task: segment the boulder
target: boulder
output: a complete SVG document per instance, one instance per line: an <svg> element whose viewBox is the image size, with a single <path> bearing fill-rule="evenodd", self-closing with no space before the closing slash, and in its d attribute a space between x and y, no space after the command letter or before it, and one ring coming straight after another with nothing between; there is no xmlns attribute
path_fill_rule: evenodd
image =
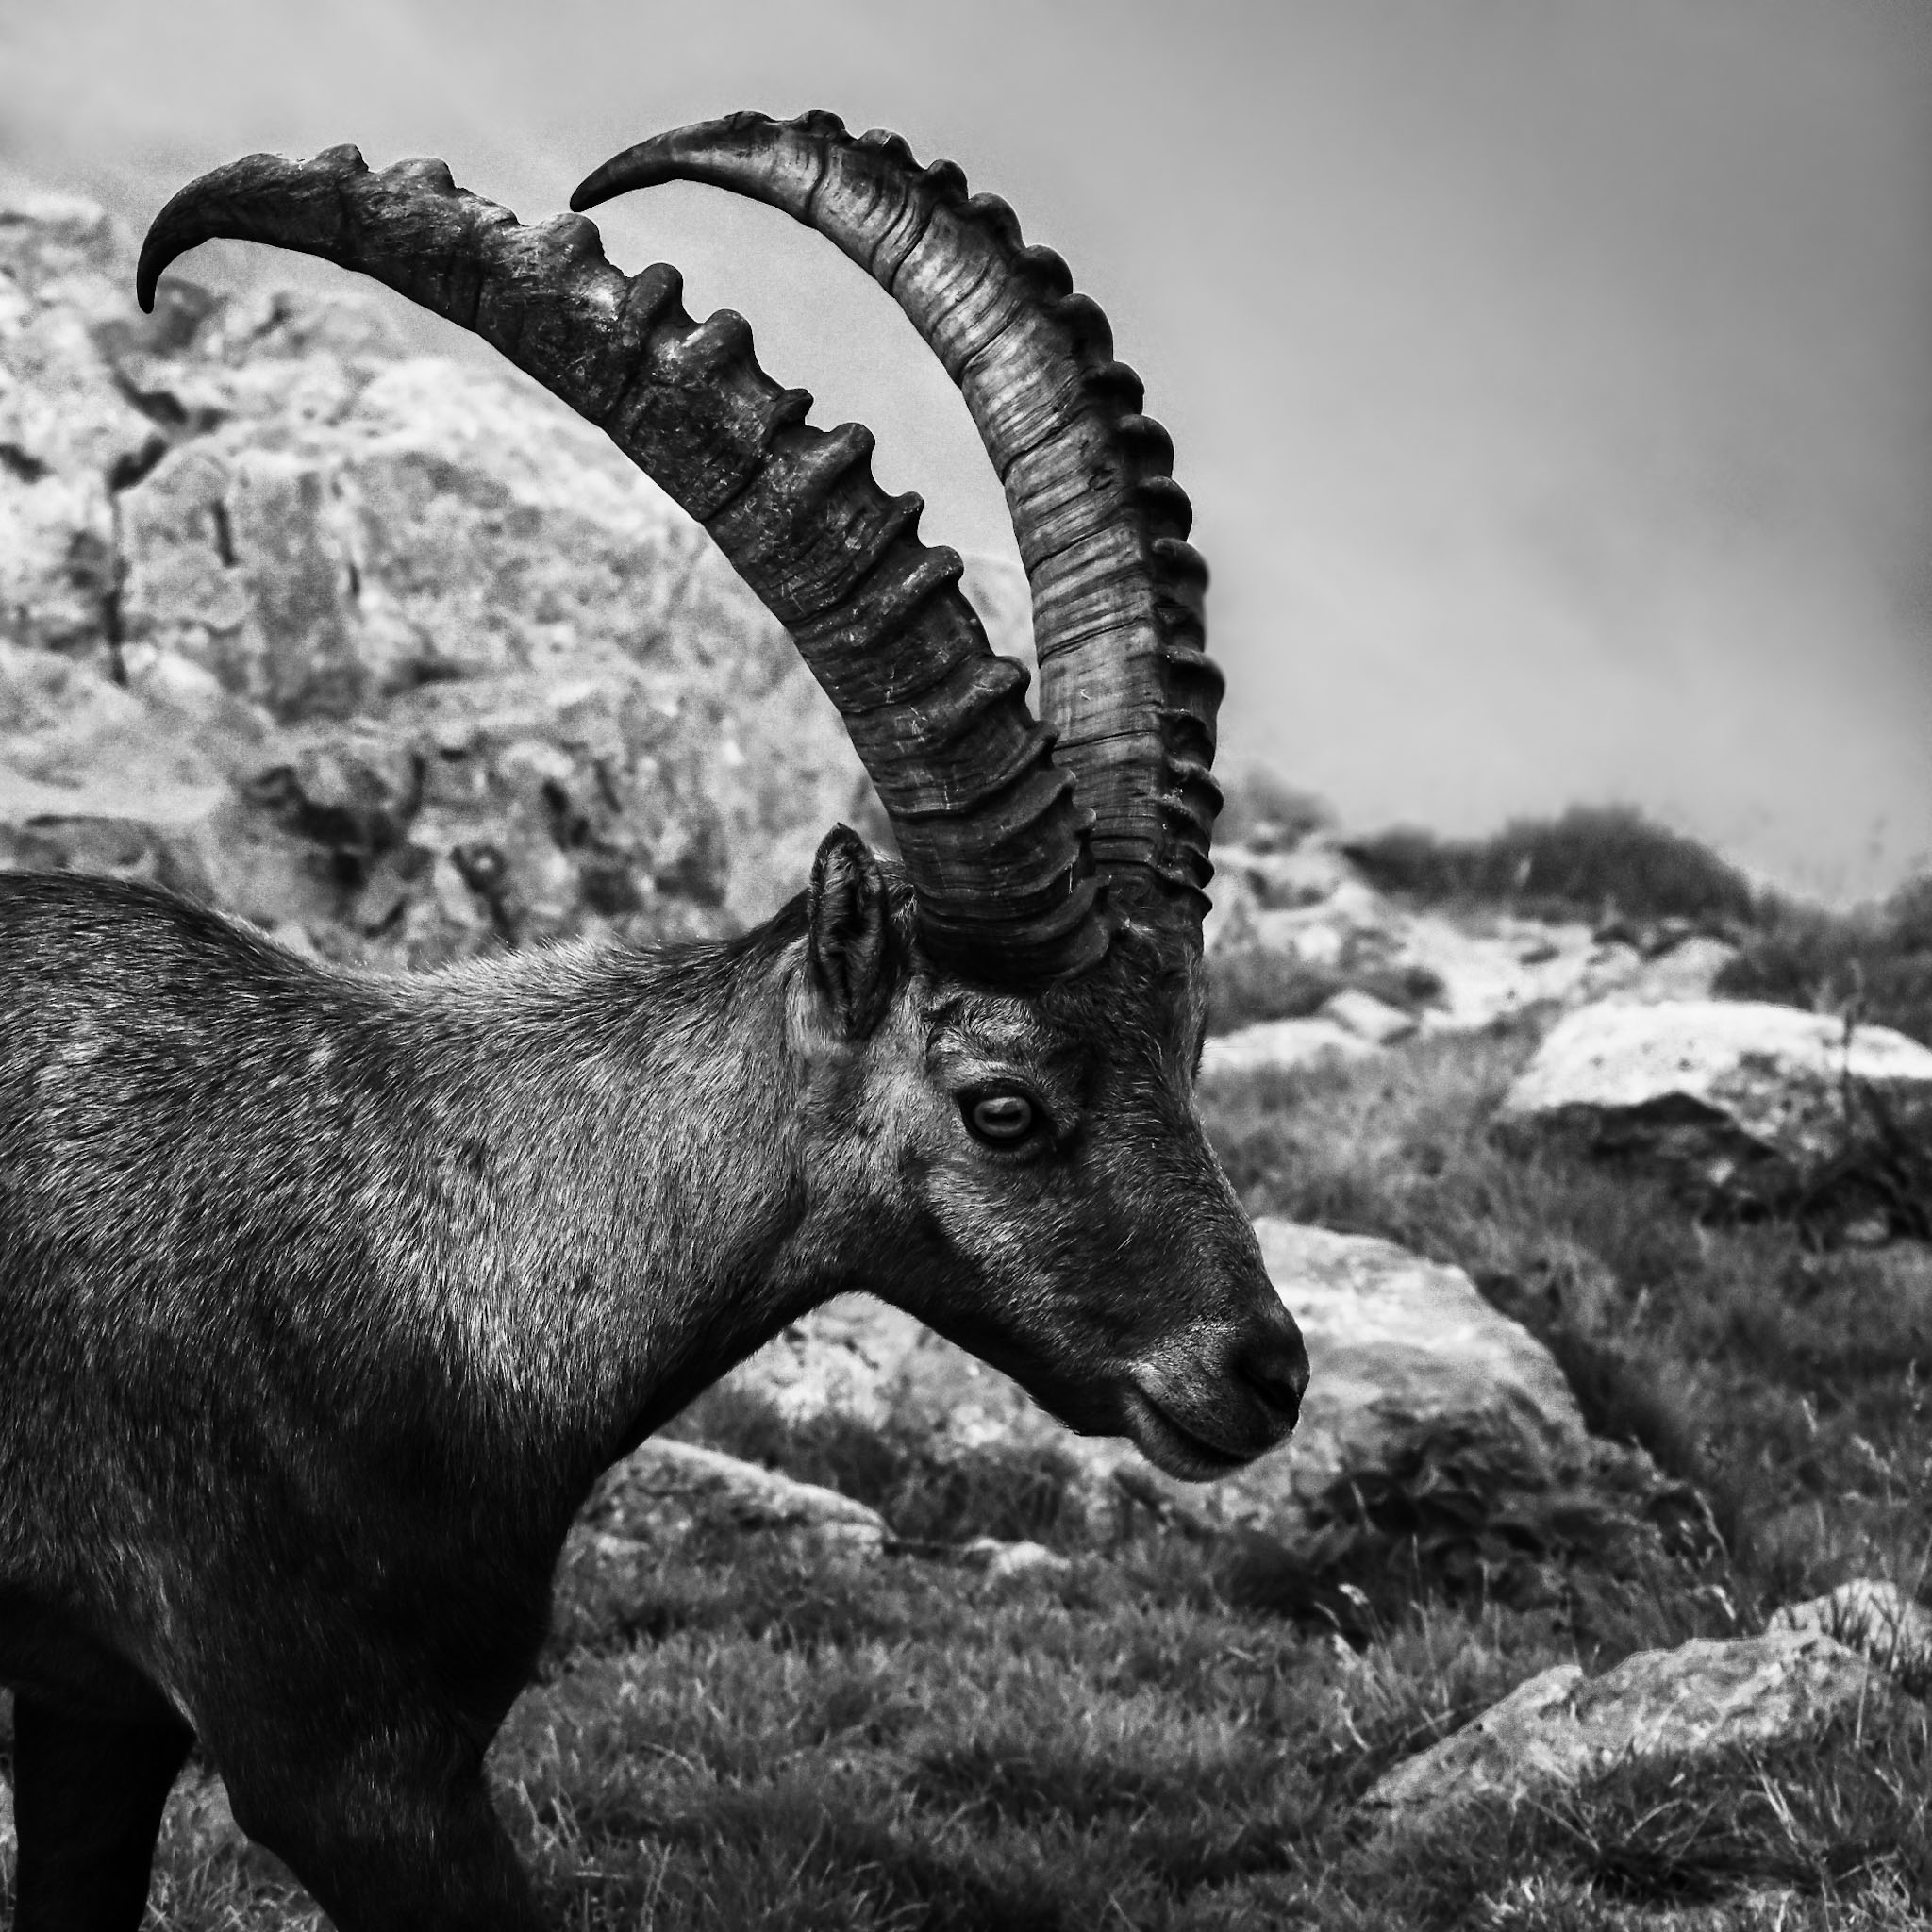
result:
<svg viewBox="0 0 1932 1932"><path fill-rule="evenodd" d="M1304 1332L1312 1369L1301 1422L1288 1449L1231 1481L1257 1485L1257 1506L1279 1481L1270 1463L1287 1462L1297 1495L1311 1499L1341 1479L1392 1467L1410 1443L1450 1424L1522 1445L1536 1461L1556 1468L1579 1464L1588 1452L1588 1433L1562 1372L1541 1341L1488 1304L1463 1271L1420 1257L1392 1242L1264 1218L1255 1224L1271 1277Z"/></svg>
<svg viewBox="0 0 1932 1932"><path fill-rule="evenodd" d="M789 1329L735 1372L724 1385L764 1398L793 1423L829 1412L914 1429L957 1453L991 1445L1058 1451L1077 1464L1091 1533L1105 1539L1152 1510L1209 1530L1256 1529L1291 1541L1306 1538L1340 1488L1399 1473L1446 1449L1465 1464L1497 1469L1515 1490L1555 1488L1589 1478L1599 1456L1560 1371L1541 1343L1490 1306L1461 1271L1424 1260L1392 1243L1263 1218L1255 1224L1271 1277L1306 1336L1312 1372L1299 1426L1290 1444L1213 1486L1183 1485L1155 1469L1124 1441L1075 1438L1038 1408L1016 1385L904 1314L861 1297L842 1297Z"/></svg>
<svg viewBox="0 0 1932 1932"><path fill-rule="evenodd" d="M1818 1598L1777 1609L1767 1622L1773 1631L1822 1631L1855 1650L1909 1686L1922 1690L1932 1685L1932 1611L1888 1580L1855 1579Z"/></svg>
<svg viewBox="0 0 1932 1932"><path fill-rule="evenodd" d="M1778 1206L1897 1156L1903 1143L1932 1158L1932 1050L1894 1031L1765 1003L1698 1000L1651 1004L1598 1003L1569 1014L1553 1028L1503 1102L1497 1124L1521 1137L1545 1137L1596 1153L1633 1157L1666 1172L1704 1195L1740 1205Z"/></svg>
<svg viewBox="0 0 1932 1932"><path fill-rule="evenodd" d="M888 1534L884 1521L874 1509L838 1492L691 1442L660 1438L650 1440L601 1478L575 1533L617 1546L675 1543L700 1526L743 1534L776 1532L799 1536L858 1555L877 1552Z"/></svg>
<svg viewBox="0 0 1932 1932"><path fill-rule="evenodd" d="M1674 1649L1640 1652L1593 1680L1574 1663L1555 1667L1525 1682L1462 1729L1387 1772L1368 1792L1363 1805L1393 1825L1433 1821L1457 1807L1478 1799L1507 1803L1582 1782L1625 1762L1668 1758L1696 1764L1740 1746L1771 1744L1809 1734L1830 1721L1899 1695L1883 1674L1857 1653L1820 1630L1779 1630L1745 1640L1688 1641Z"/></svg>

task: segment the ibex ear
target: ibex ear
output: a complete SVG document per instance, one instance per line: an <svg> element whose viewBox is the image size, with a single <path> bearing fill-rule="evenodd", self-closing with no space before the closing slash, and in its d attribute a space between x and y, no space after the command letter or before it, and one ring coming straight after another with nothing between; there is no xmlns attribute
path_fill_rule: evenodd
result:
<svg viewBox="0 0 1932 1932"><path fill-rule="evenodd" d="M815 856L808 901L808 956L814 976L839 1027L850 1040L867 1037L880 1019L897 976L896 941L883 880L874 853L854 831L841 824L825 835Z"/></svg>

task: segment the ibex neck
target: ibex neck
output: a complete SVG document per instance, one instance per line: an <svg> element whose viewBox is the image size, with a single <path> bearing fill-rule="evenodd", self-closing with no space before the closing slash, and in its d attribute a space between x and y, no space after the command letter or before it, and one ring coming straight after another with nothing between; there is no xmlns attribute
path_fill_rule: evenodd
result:
<svg viewBox="0 0 1932 1932"><path fill-rule="evenodd" d="M541 1440L565 1465L583 1457L583 1482L786 1323L841 1286L803 1256L796 1238L808 1211L800 1141L800 1069L787 1046L786 1005L800 949L764 934L738 945L650 957L585 948L442 976L406 997L429 1058L430 1148L423 1196L444 1208L447 1250L464 1258L464 1278L423 1283L437 1298L475 1394L502 1423Z"/></svg>

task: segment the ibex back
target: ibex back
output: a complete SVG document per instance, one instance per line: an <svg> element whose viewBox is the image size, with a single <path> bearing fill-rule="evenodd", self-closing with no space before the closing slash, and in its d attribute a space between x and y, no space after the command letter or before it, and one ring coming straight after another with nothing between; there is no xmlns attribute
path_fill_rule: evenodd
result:
<svg viewBox="0 0 1932 1932"><path fill-rule="evenodd" d="M1006 484L1035 592L1045 730L957 591L958 559L917 541L917 499L885 499L869 477L863 431L806 428L803 397L764 378L735 316L691 324L668 269L622 278L574 217L527 231L424 162L373 175L350 149L299 164L256 156L184 190L150 232L140 286L205 237L238 234L330 256L473 325L594 421L701 519L791 630L844 716L895 824L905 864L885 865L842 826L822 843L807 894L741 940L652 954L585 942L408 978L324 968L164 893L64 876L0 875L0 1679L16 1690L17 1925L129 1932L141 1917L162 1803L192 1742L222 1771L242 1825L282 1857L343 1928L534 1928L537 1912L482 1781L483 1752L535 1660L558 1548L595 1475L779 1328L834 1292L870 1291L1004 1369L1076 1430L1128 1434L1164 1469L1197 1479L1236 1468L1286 1436L1307 1378L1305 1352L1203 1133L1191 1092L1205 1014L1200 946L1217 676L1200 649L1201 573L1161 434L1058 258L1024 248L1003 203L969 199L948 164L920 172L896 138L741 115L642 144L592 176L581 199L684 174L763 195L808 219L882 276L959 380Z"/></svg>

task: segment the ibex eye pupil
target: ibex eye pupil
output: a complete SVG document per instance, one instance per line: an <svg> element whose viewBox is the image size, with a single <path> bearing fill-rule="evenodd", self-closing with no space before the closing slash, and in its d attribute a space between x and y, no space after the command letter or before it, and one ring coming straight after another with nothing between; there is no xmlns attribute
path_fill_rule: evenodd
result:
<svg viewBox="0 0 1932 1932"><path fill-rule="evenodd" d="M969 1124L980 1137L991 1141L1012 1142L1024 1138L1031 1130L1034 1120L1034 1109L1030 1102L1016 1093L983 1097L971 1105Z"/></svg>

